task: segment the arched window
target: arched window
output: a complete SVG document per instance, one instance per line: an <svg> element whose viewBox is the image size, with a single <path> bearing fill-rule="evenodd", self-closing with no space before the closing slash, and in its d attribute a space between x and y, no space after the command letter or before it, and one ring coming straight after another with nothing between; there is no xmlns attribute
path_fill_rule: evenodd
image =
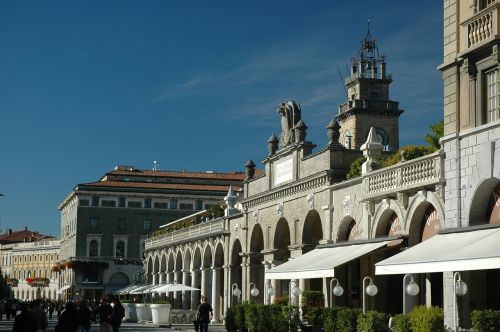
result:
<svg viewBox="0 0 500 332"><path fill-rule="evenodd" d="M97 240L91 240L89 246L89 257L97 257L98 255L98 248L99 246Z"/></svg>
<svg viewBox="0 0 500 332"><path fill-rule="evenodd" d="M115 255L116 258L124 258L125 256L125 245L124 241L120 240L116 242Z"/></svg>

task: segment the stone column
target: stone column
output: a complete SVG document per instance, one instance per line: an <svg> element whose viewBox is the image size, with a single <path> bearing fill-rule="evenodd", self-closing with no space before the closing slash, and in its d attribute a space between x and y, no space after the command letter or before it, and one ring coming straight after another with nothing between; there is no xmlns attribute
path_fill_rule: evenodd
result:
<svg viewBox="0 0 500 332"><path fill-rule="evenodd" d="M306 290L308 290L309 286L308 279L299 279L298 281L298 285L301 291L302 291L298 298L298 304L302 303L302 292Z"/></svg>
<svg viewBox="0 0 500 332"><path fill-rule="evenodd" d="M231 283L230 276L230 268L227 264L223 267L224 269L224 279L225 285L223 285L224 289L224 306L225 312L231 305L231 291L230 287Z"/></svg>
<svg viewBox="0 0 500 332"><path fill-rule="evenodd" d="M153 273L152 283L153 285L157 285L159 282L159 273Z"/></svg>
<svg viewBox="0 0 500 332"><path fill-rule="evenodd" d="M247 257L243 256L242 259L241 270L242 268L242 277L241 292L242 290L241 299L243 301L248 300L247 294L249 275L249 270L247 262Z"/></svg>
<svg viewBox="0 0 500 332"><path fill-rule="evenodd" d="M201 271L201 300L204 301L202 300L206 297L208 297L208 270L210 269L206 268L202 268L200 269Z"/></svg>
<svg viewBox="0 0 500 332"><path fill-rule="evenodd" d="M268 283L270 280L265 277L266 276L266 272L268 271L270 267L268 263L264 261L262 263L264 266L264 283L263 296L264 304L271 304L270 299L268 295L267 290L269 286Z"/></svg>
<svg viewBox="0 0 500 332"><path fill-rule="evenodd" d="M199 304L200 300L200 291L192 291L191 294L191 308L192 310L196 310ZM199 287L199 283L200 273L198 269L193 269L191 272L191 287L197 288Z"/></svg>
<svg viewBox="0 0 500 332"><path fill-rule="evenodd" d="M159 275L159 283L162 284L166 282L166 273L164 272L160 272Z"/></svg>
<svg viewBox="0 0 500 332"><path fill-rule="evenodd" d="M187 295L189 295L189 291L182 291L182 309L184 310L188 310L190 306L189 305L189 300L190 296ZM190 271L188 270L183 270L182 273L182 284L184 285L188 285L189 281Z"/></svg>
<svg viewBox="0 0 500 332"><path fill-rule="evenodd" d="M220 308L220 279L221 267L213 267L212 270L212 301L213 315L212 322L219 322L220 320L219 314Z"/></svg>
<svg viewBox="0 0 500 332"><path fill-rule="evenodd" d="M180 302L181 296L180 292L173 292L173 300L175 308L180 308ZM181 280L181 273L180 271L176 271L173 273L174 277L174 282L179 283L180 283L179 280Z"/></svg>

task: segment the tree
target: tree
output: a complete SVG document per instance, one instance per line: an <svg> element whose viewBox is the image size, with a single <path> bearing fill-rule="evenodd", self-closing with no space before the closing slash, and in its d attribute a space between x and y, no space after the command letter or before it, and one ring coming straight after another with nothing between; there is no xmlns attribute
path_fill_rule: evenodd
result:
<svg viewBox="0 0 500 332"><path fill-rule="evenodd" d="M429 126L431 133L427 134L426 133L425 139L426 141L430 146L433 152L438 150L440 149L440 145L439 140L443 137L444 133L444 122L442 119L440 122L433 124Z"/></svg>

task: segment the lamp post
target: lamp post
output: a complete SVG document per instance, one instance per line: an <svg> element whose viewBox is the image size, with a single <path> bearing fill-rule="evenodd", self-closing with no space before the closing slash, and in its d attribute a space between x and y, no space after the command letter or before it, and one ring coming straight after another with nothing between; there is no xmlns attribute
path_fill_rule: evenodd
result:
<svg viewBox="0 0 500 332"><path fill-rule="evenodd" d="M415 283L412 275L410 274L406 274L403 278L403 314L406 314L406 294L413 296L417 295L419 292L419 286ZM410 282L405 288L405 282L408 277L410 278Z"/></svg>
<svg viewBox="0 0 500 332"><path fill-rule="evenodd" d="M461 273L459 272L455 272L453 276L453 287L454 297L453 295L454 301L454 318L455 330L459 331L458 330L459 325L458 320L457 296L463 296L467 293L468 289L467 284L463 281L461 279Z"/></svg>
<svg viewBox="0 0 500 332"><path fill-rule="evenodd" d="M271 300L270 298L274 296L276 293L275 289L273 288L270 280L269 279L266 283L265 287L266 289L266 304L270 304Z"/></svg>
<svg viewBox="0 0 500 332"><path fill-rule="evenodd" d="M301 292L302 292L300 288L297 285L297 281L295 280L291 280L289 284L289 295L290 293L289 303L292 304L292 294L295 298L296 297L300 296ZM296 285L292 288L292 284Z"/></svg>
<svg viewBox="0 0 500 332"><path fill-rule="evenodd" d="M368 295L372 297L378 294L378 289L376 285L373 282L372 278L367 276L367 277L364 278L362 283L363 287L363 313L366 313L366 295ZM368 281L369 279L369 283L368 286L365 287L365 282Z"/></svg>
<svg viewBox="0 0 500 332"><path fill-rule="evenodd" d="M251 288L250 293L251 296L255 297L259 296L260 291L259 290L256 286L255 283L251 282L249 284L249 288ZM253 288L252 286L253 284Z"/></svg>
<svg viewBox="0 0 500 332"><path fill-rule="evenodd" d="M239 302L239 298L241 294L241 290L239 289L237 284L235 283L233 283L231 287L232 291L232 295L236 297L237 297L237 302Z"/></svg>
<svg viewBox="0 0 500 332"><path fill-rule="evenodd" d="M332 278L330 282L330 288L333 295L338 297L343 295L344 291L343 287L340 284L339 280L335 278ZM332 284L335 280L336 284L335 287L332 288ZM334 306L333 305L333 301L330 301L330 307Z"/></svg>

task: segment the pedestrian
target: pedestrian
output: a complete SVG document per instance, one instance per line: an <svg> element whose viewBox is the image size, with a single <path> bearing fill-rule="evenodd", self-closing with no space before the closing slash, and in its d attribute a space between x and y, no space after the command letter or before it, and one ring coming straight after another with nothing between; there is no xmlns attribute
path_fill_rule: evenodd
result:
<svg viewBox="0 0 500 332"><path fill-rule="evenodd" d="M98 311L99 316L100 332L112 332L112 325L111 327L110 321L112 313L112 308L107 299L104 295L101 299L101 301L97 311Z"/></svg>
<svg viewBox="0 0 500 332"><path fill-rule="evenodd" d="M197 317L199 320L200 328L200 332L207 332L208 330L208 325L213 315L213 310L209 303L208 302L207 298L205 296L203 303L198 306Z"/></svg>
<svg viewBox="0 0 500 332"><path fill-rule="evenodd" d="M90 331L91 324L92 318L92 313L85 300L78 303L77 304L78 326L78 332L86 332Z"/></svg>
<svg viewBox="0 0 500 332"><path fill-rule="evenodd" d="M9 320L10 320L11 313L12 311L11 300L9 299L4 302L5 307L6 319Z"/></svg>
<svg viewBox="0 0 500 332"><path fill-rule="evenodd" d="M36 325L36 331L39 332L43 332L48 326L48 322L46 313L42 310L41 305L41 301L39 300L36 300L32 301L31 306L30 313L34 320Z"/></svg>
<svg viewBox="0 0 500 332"><path fill-rule="evenodd" d="M48 306L49 318L51 321L53 317L53 313L55 309L55 305L54 302L50 301Z"/></svg>
<svg viewBox="0 0 500 332"><path fill-rule="evenodd" d="M13 327L13 332L35 332L36 330L36 324L33 318L28 309L28 304L26 303L22 303L21 306L21 313L15 317Z"/></svg>
<svg viewBox="0 0 500 332"><path fill-rule="evenodd" d="M67 302L65 309L61 314L58 319L58 323L55 330L57 332L76 332L78 325L78 317L75 306L73 302Z"/></svg>
<svg viewBox="0 0 500 332"><path fill-rule="evenodd" d="M125 310L123 306L118 298L114 298L113 301L113 308L111 318L111 323L113 332L118 332L120 326L125 315Z"/></svg>

